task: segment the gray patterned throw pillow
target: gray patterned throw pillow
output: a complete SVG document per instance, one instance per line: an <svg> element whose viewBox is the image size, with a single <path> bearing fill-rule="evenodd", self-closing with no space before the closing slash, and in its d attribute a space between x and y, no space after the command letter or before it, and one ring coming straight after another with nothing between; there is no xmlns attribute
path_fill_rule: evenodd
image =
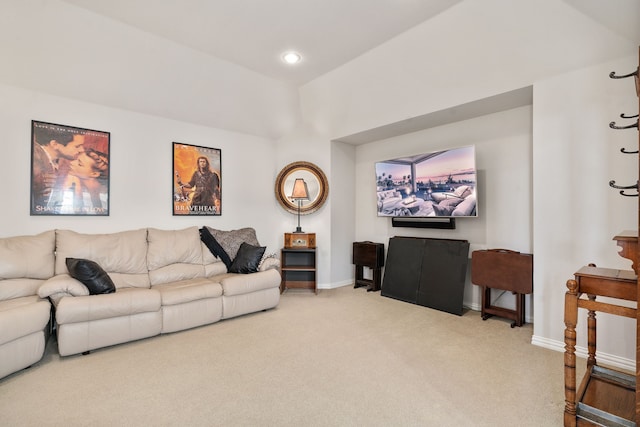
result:
<svg viewBox="0 0 640 427"><path fill-rule="evenodd" d="M249 227L236 230L225 231L223 230L218 230L207 226L207 228L211 234L224 250L232 261L234 260L241 245L244 242L254 246L260 246L254 229Z"/></svg>

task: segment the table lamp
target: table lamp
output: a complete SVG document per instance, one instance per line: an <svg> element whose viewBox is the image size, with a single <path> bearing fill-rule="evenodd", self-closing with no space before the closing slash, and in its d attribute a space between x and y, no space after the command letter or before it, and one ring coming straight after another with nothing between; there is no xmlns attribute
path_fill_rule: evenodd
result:
<svg viewBox="0 0 640 427"><path fill-rule="evenodd" d="M294 184L292 193L291 198L293 201L297 201L298 205L298 224L296 229L293 233L303 233L300 224L300 216L301 204L303 200L309 200L309 194L306 182L301 178L296 178Z"/></svg>

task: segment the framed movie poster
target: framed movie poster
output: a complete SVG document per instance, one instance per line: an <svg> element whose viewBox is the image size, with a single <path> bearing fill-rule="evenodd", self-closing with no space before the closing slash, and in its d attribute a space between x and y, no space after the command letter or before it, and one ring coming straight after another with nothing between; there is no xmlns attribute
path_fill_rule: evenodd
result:
<svg viewBox="0 0 640 427"><path fill-rule="evenodd" d="M221 150L213 148L190 145L174 142L173 147L173 215L221 215L222 210L221 197Z"/></svg>
<svg viewBox="0 0 640 427"><path fill-rule="evenodd" d="M31 194L30 211L31 215L73 215L108 216L109 212L110 132L99 131L37 121L32 121L31 144Z"/></svg>

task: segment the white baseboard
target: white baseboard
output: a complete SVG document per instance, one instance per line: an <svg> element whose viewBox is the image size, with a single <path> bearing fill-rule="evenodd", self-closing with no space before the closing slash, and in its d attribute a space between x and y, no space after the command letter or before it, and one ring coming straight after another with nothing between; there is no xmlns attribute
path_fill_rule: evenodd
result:
<svg viewBox="0 0 640 427"><path fill-rule="evenodd" d="M474 302L463 302L463 305L464 307L474 311L481 311L481 304Z"/></svg>
<svg viewBox="0 0 640 427"><path fill-rule="evenodd" d="M635 360L625 358L601 352L598 352L596 356L598 364L605 365L633 372L635 372L636 366ZM565 349L565 342L540 337L533 335L531 342L534 345L564 353ZM576 346L576 356L586 359L588 355L587 347Z"/></svg>
<svg viewBox="0 0 640 427"><path fill-rule="evenodd" d="M354 284L354 280L344 280L346 281L335 282L333 283L317 284L317 288L320 289L333 289Z"/></svg>

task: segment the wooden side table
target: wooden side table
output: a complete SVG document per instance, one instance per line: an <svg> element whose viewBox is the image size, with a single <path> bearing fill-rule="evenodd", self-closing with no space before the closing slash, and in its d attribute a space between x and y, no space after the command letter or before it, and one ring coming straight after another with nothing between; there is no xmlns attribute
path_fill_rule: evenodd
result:
<svg viewBox="0 0 640 427"><path fill-rule="evenodd" d="M533 293L533 255L504 249L476 250L472 254L471 283L483 287L481 316L483 320L495 315L512 320L511 327L521 327L525 322L525 313L524 309L525 295ZM516 297L516 309L512 310L492 305L491 300L491 289L498 289L512 292Z"/></svg>
<svg viewBox="0 0 640 427"><path fill-rule="evenodd" d="M297 288L313 290L317 295L316 258L316 248L281 248L281 265L280 269L282 278L280 289L281 293L288 289Z"/></svg>
<svg viewBox="0 0 640 427"><path fill-rule="evenodd" d="M384 266L384 244L380 243L367 242L353 242L353 264L355 264L356 274L354 288L363 286L367 286L367 292L381 290L382 267ZM372 269L373 275L373 279L364 279L363 274L363 266Z"/></svg>
<svg viewBox="0 0 640 427"><path fill-rule="evenodd" d="M624 305L623 301L638 302L637 277L634 271L600 268L590 265L581 268L567 283L568 290L565 295L565 351L564 362L565 397L564 426L602 425L623 426L635 426L636 412L636 375L599 366L596 359L596 347L597 325L596 312L599 312L636 319L638 309ZM576 388L576 358L575 349L577 336L578 312L580 308L587 310L587 370L578 388ZM601 301L597 301L596 297L608 297Z"/></svg>

